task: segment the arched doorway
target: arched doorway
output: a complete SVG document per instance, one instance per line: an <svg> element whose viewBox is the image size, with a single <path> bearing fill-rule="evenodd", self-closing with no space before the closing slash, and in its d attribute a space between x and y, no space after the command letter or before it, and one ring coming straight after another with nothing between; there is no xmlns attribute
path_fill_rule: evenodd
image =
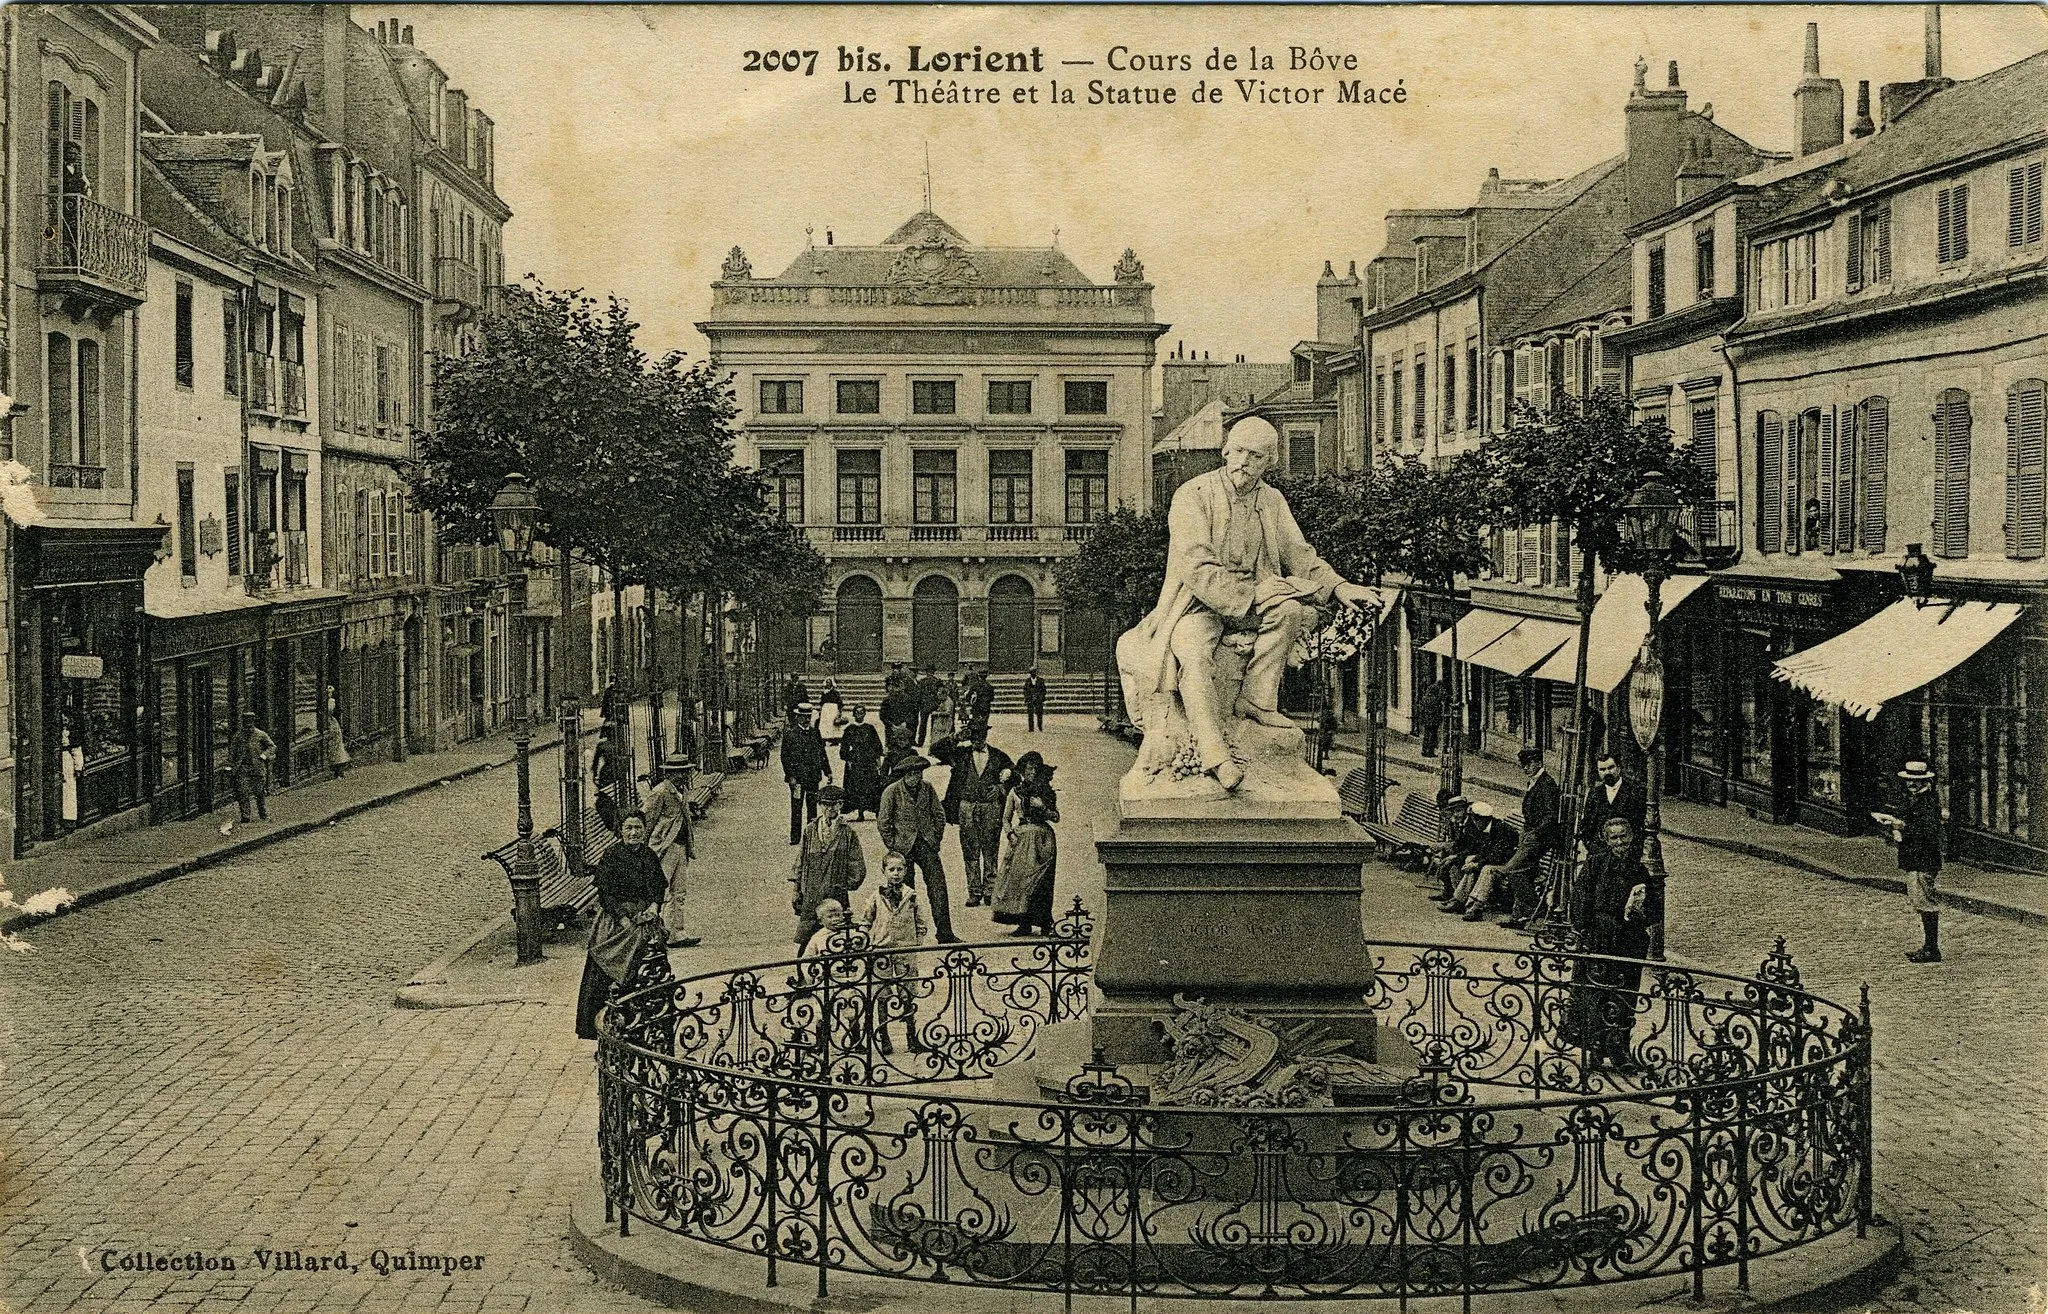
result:
<svg viewBox="0 0 2048 1314"><path fill-rule="evenodd" d="M835 611L835 668L838 673L870 673L882 668L883 601L881 586L868 576L854 575L846 578L837 589Z"/></svg>
<svg viewBox="0 0 2048 1314"><path fill-rule="evenodd" d="M1030 668L1035 658L1035 593L1029 580L1013 574L999 577L990 588L988 602L989 667L993 672L1021 672Z"/></svg>
<svg viewBox="0 0 2048 1314"><path fill-rule="evenodd" d="M912 611L912 662L918 666L931 666L941 671L953 671L959 666L959 593L952 581L941 575L931 575L918 582L913 592Z"/></svg>

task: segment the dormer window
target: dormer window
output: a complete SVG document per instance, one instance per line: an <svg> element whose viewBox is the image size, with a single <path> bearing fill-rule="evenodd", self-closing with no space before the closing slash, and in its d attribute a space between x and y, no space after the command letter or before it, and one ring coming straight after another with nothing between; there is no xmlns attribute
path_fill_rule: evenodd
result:
<svg viewBox="0 0 2048 1314"><path fill-rule="evenodd" d="M248 176L250 211L250 239L260 248L267 245L267 221L266 180L260 171L252 170Z"/></svg>
<svg viewBox="0 0 2048 1314"><path fill-rule="evenodd" d="M280 190L274 186L266 186L264 190L267 205L266 224L266 239L273 250L282 250L283 246L280 222Z"/></svg>
<svg viewBox="0 0 2048 1314"><path fill-rule="evenodd" d="M276 216L274 222L274 235L277 248L281 251L290 251L292 244L292 216L291 203L292 193L289 187L279 185L276 189Z"/></svg>

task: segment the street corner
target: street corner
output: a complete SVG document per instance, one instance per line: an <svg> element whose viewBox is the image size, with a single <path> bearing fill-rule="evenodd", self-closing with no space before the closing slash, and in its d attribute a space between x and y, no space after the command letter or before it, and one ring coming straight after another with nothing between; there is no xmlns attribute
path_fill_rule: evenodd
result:
<svg viewBox="0 0 2048 1314"><path fill-rule="evenodd" d="M582 928L550 935L544 940L542 961L519 965L513 922L509 914L496 918L419 971L393 994L393 1005L399 1009L424 1010L467 1008L499 1004L536 1004L573 1006L582 964Z"/></svg>

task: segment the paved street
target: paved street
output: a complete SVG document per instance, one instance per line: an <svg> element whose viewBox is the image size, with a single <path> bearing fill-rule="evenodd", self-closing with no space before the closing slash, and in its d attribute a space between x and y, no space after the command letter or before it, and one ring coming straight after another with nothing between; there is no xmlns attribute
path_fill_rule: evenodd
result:
<svg viewBox="0 0 2048 1314"><path fill-rule="evenodd" d="M572 1000L422 1012L393 1009L392 992L413 972L505 907L503 875L475 858L508 830L512 776L497 770L33 929L36 952L0 962L9 1007L0 1028L7 1069L1 1102L0 1303L11 1309L627 1310L652 1308L591 1280L567 1252L567 1201L594 1177L591 1047L571 1038ZM1944 918L1946 964L1915 969L1900 958L1915 929L1901 899L1689 845L1672 844L1671 949L1722 969L1752 971L1776 931L1785 934L1813 988L1847 1002L1868 979L1878 1028L1879 1206L1903 1224L1915 1259L1884 1295L1887 1309L2039 1310L2048 1126L2037 1076L2048 1060L2034 987L2048 932L1960 914ZM771 772L733 779L702 832L691 918L708 947L676 956L679 969L779 956L789 950L784 815L778 779ZM1061 769L1063 889L1100 903L1089 840L1130 752L1077 718L1034 740ZM1435 915L1406 876L1385 877L1382 934L1491 943L1507 936ZM258 1251L346 1252L355 1273L260 1272ZM236 1272L121 1272L122 1255L230 1257ZM378 1250L484 1258L470 1271L372 1271ZM996 742L1023 747L1021 723L998 717ZM988 925L979 909L961 915L961 934L975 939ZM542 814L551 811L551 768L537 767Z"/></svg>

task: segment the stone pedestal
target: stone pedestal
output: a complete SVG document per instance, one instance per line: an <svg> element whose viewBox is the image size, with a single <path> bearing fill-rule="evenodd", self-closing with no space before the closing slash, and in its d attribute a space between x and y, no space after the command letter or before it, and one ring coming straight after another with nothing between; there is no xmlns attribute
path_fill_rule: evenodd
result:
<svg viewBox="0 0 2048 1314"><path fill-rule="evenodd" d="M1097 834L1097 852L1108 876L1094 979L1099 991L1093 1014L1093 1041L1117 1064L1154 1064L1171 1057L1154 1024L1171 1015L1176 994L1250 1010L1284 1026L1311 1020L1352 1041L1351 1055L1374 1062L1381 1052L1363 996L1373 980L1370 955L1361 929L1362 865L1373 849L1369 836L1342 816L1302 817L1246 800L1212 801L1200 817L1121 816L1115 826Z"/></svg>

